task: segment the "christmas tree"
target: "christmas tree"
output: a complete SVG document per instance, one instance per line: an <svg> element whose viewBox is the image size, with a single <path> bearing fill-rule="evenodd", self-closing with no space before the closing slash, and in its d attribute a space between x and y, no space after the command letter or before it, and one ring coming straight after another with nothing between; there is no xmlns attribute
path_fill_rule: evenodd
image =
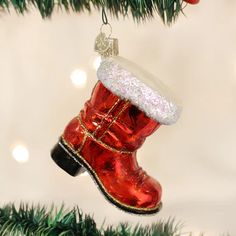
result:
<svg viewBox="0 0 236 236"><path fill-rule="evenodd" d="M84 215L77 207L70 211L64 211L63 205L58 212L52 207L49 211L44 207L38 206L36 207L22 204L18 209L12 204L0 208L0 236L16 236L20 235L29 236L72 236L76 235L83 236L141 236L145 235L148 236L177 236L181 225L175 224L173 220L163 221L157 221L159 222L148 226L137 225L133 227L126 223L120 223L117 227L109 226L98 228L93 218L89 215Z"/></svg>
<svg viewBox="0 0 236 236"><path fill-rule="evenodd" d="M123 0L121 1L113 0L57 0L59 1L52 0L0 0L0 9L7 11L12 7L20 14L24 14L29 11L32 7L37 8L43 18L50 17L54 11L59 10L64 10L68 11L81 12L86 11L91 12L92 8L99 9L103 8L113 15L117 17L122 16L126 17L130 14L134 19L138 21L147 19L153 17L156 12L160 15L164 23L169 24L175 21L177 17L183 10L186 5L186 3L195 4L199 2L199 0L152 0L154 1L146 0Z"/></svg>

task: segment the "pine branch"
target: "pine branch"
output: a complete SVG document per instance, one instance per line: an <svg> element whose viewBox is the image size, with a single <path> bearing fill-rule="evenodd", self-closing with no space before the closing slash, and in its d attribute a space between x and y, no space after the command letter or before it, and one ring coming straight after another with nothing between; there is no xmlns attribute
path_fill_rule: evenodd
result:
<svg viewBox="0 0 236 236"><path fill-rule="evenodd" d="M137 225L133 227L126 223L121 223L118 227L109 226L105 228L103 227L98 229L94 220L90 215L84 215L80 210L76 208L66 213L63 206L57 211L52 207L49 211L45 207L35 206L37 207L21 204L18 209L12 204L4 207L0 208L0 235L3 236L78 236L139 236L176 236L180 226L175 224L173 220L170 220L166 222L160 221L150 226L145 226Z"/></svg>
<svg viewBox="0 0 236 236"><path fill-rule="evenodd" d="M61 10L78 12L78 13L86 11L91 12L93 6L96 10L100 10L104 6L107 12L116 17L122 16L127 17L130 13L134 20L139 21L145 20L154 17L154 13L158 13L162 19L164 23L169 24L174 22L179 14L183 9L183 0L0 0L0 10L9 11L9 9L13 7L17 13L22 14L26 13L33 7L39 10L40 14L44 18L50 17L54 11L61 9Z"/></svg>

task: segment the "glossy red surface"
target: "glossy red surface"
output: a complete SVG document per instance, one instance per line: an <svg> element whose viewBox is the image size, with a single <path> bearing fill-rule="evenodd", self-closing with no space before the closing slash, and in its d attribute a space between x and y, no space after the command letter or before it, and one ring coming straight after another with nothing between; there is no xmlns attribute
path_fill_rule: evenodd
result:
<svg viewBox="0 0 236 236"><path fill-rule="evenodd" d="M79 113L83 124L86 128L95 138L88 137L83 142L86 132L81 125L78 119L74 118L68 125L65 130L63 135L65 140L72 146L74 150L79 150L80 154L91 167L108 194L121 203L136 208L146 208L151 209L156 207L161 202L161 186L156 180L146 174L139 166L136 159L136 151L143 143L146 137L153 133L161 124L149 118L135 106L128 102L120 99L103 86L102 82L98 82L94 89L90 100L86 102L84 109ZM108 150L103 144L96 141L98 139L115 150ZM131 153L123 153L119 151L127 151Z"/></svg>
<svg viewBox="0 0 236 236"><path fill-rule="evenodd" d="M200 2L200 0L183 0L186 2L192 4L196 4Z"/></svg>

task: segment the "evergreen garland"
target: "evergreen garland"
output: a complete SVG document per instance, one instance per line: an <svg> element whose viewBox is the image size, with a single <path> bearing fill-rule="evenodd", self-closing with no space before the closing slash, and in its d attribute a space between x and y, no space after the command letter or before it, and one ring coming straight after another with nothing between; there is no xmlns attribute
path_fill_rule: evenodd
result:
<svg viewBox="0 0 236 236"><path fill-rule="evenodd" d="M163 21L165 23L169 24L175 21L175 20L183 8L183 0L0 0L0 10L9 11L9 9L13 7L17 13L22 14L26 13L33 7L38 9L42 17L45 18L50 17L54 11L59 9L63 9L67 11L81 12L86 11L91 12L92 7L98 10L104 7L109 13L117 17L121 15L125 17L131 14L134 19L138 21L148 19L153 17L156 12L159 14Z"/></svg>
<svg viewBox="0 0 236 236"><path fill-rule="evenodd" d="M19 208L15 208L14 204L10 204L0 208L0 235L3 236L178 236L179 225L174 223L173 219L166 222L160 221L149 226L145 226L137 225L133 227L126 223L120 223L117 227L109 226L98 229L94 220L90 215L84 215L77 207L66 213L63 206L57 211L52 207L49 211L44 207L38 206L36 207L25 204L21 204Z"/></svg>

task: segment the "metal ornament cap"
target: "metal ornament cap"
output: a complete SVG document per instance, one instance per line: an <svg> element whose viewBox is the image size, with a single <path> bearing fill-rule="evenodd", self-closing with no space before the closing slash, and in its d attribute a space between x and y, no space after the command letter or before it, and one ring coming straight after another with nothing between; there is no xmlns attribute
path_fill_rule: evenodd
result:
<svg viewBox="0 0 236 236"><path fill-rule="evenodd" d="M111 36L112 32L112 28L110 24L103 24L100 29L100 32L98 36L96 37L95 44L94 48L96 52L98 52L103 58L116 56L119 54L118 39L116 38L112 38ZM109 35L107 36L105 32L103 32L105 26L109 26Z"/></svg>

